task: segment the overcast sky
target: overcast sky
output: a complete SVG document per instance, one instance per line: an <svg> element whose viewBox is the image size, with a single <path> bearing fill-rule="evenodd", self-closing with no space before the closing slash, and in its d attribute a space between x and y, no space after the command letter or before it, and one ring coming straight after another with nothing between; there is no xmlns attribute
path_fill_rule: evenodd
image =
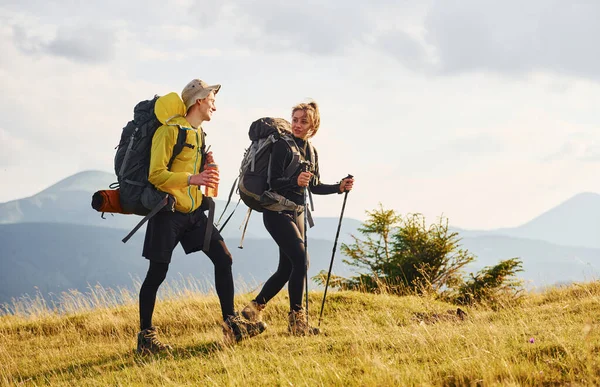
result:
<svg viewBox="0 0 600 387"><path fill-rule="evenodd" d="M136 102L180 89L193 77L222 84L213 121L203 125L221 170L222 186L230 185L238 171L251 121L264 116L289 117L291 106L312 97L322 108L321 128L313 142L319 151L323 181L332 183L350 172L356 176L355 190L348 198L347 215L360 219L379 202L402 213L421 212L432 221L443 213L454 225L467 228L489 228L517 226L580 192L600 192L600 49L600 1L514 0L375 1L352 3L344 0L288 2L271 0L175 1L108 0L91 3L62 0L4 0L0 5L0 202L27 197L77 172L87 170L112 171L114 148ZM339 216L342 197L316 197L316 216Z"/></svg>

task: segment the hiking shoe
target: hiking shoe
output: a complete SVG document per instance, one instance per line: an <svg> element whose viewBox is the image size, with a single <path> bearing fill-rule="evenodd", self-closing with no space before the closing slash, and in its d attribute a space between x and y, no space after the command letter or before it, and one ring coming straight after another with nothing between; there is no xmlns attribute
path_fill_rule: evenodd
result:
<svg viewBox="0 0 600 387"><path fill-rule="evenodd" d="M161 343L157 338L157 327L151 327L146 329L139 332L137 338L137 354L153 354L170 351L172 348L170 345Z"/></svg>
<svg viewBox="0 0 600 387"><path fill-rule="evenodd" d="M223 331L225 336L225 340L231 342L238 342L247 338L253 337L265 331L267 327L267 324L261 321L254 322L248 320L237 314L236 315L230 316L223 322Z"/></svg>
<svg viewBox="0 0 600 387"><path fill-rule="evenodd" d="M294 311L290 312L288 316L289 322L288 330L292 335L296 336L317 335L320 333L320 328L312 327L307 324L307 316L303 308L298 311Z"/></svg>
<svg viewBox="0 0 600 387"><path fill-rule="evenodd" d="M262 304L258 304L254 299L243 309L241 313L244 318L252 322L258 322L262 321L262 311L265 309L266 305Z"/></svg>

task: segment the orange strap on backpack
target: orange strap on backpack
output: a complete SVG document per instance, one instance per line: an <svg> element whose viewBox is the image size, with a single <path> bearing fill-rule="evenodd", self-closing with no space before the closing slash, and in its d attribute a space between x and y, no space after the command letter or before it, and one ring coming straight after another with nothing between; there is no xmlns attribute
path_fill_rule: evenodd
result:
<svg viewBox="0 0 600 387"><path fill-rule="evenodd" d="M118 188L114 190L100 190L93 194L92 199L92 207L99 212L106 213L111 213L132 214L129 212L125 212L121 206L120 201L120 193Z"/></svg>

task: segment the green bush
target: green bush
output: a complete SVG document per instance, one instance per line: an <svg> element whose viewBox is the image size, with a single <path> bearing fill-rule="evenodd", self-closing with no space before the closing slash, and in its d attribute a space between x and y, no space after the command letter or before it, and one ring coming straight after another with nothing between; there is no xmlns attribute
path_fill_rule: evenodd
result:
<svg viewBox="0 0 600 387"><path fill-rule="evenodd" d="M515 278L517 272L522 271L522 261L518 258L511 258L500 262L496 265L492 267L485 267L476 274L469 274L470 279L454 285L455 293L453 301L460 304L464 304L485 303L495 305L503 301L510 301L518 299L522 291L522 281Z"/></svg>
<svg viewBox="0 0 600 387"><path fill-rule="evenodd" d="M402 217L393 210L386 210L380 205L379 209L367 212L368 218L358 230L364 236L363 240L353 235L354 243L348 245L342 243L341 252L348 257L344 262L359 269L363 273L343 281L338 279L335 286L345 289L358 289L370 292L385 292L400 294L438 292L450 282L461 276L459 270L476 258L467 251L460 248L458 234L449 230L447 219L441 217L437 223L427 225L424 216L420 214L412 214Z"/></svg>
<svg viewBox="0 0 600 387"><path fill-rule="evenodd" d="M449 230L448 219L442 216L438 222L428 225L422 214L409 214L403 217L392 210L385 210L380 203L379 208L373 211L367 211L367 219L358 230L362 234L362 238L352 235L354 244L342 244L341 251L348 258L343 260L347 264L357 268L358 275L350 278L335 276L330 277L329 287L345 290L357 290L374 293L387 293L403 295L431 293L460 304L469 304L485 302L495 303L502 296L518 297L521 281L515 280L514 275L521 270L521 261L517 258L508 259L491 268L486 267L476 274L470 273L465 280L463 270L466 265L474 261L476 257L461 247L458 233ZM312 279L322 285L326 283L327 272L323 271Z"/></svg>

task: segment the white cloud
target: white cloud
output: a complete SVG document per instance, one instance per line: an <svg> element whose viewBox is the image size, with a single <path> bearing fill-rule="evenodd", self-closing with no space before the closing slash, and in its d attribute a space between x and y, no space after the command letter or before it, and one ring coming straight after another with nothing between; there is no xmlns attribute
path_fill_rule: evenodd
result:
<svg viewBox="0 0 600 387"><path fill-rule="evenodd" d="M553 153L547 156L544 160L549 162L565 160L572 161L580 161L598 163L600 162L600 134L598 134L597 130L593 132L577 132L570 134L562 145L560 145L559 149Z"/></svg>
<svg viewBox="0 0 600 387"><path fill-rule="evenodd" d="M28 27L23 25L15 25L13 28L13 36L17 47L24 53L29 55L38 56L45 54L66 58L70 60L93 63L110 61L114 56L115 47L115 33L105 27L90 26L90 25L74 27L58 27L54 37L50 39L47 37L34 37L28 35Z"/></svg>
<svg viewBox="0 0 600 387"><path fill-rule="evenodd" d="M14 136L6 130L0 127L0 144L2 144L2 150L0 153L0 169L9 166L14 166L19 164L20 160L27 151L26 146L26 141L22 138L18 138Z"/></svg>
<svg viewBox="0 0 600 387"><path fill-rule="evenodd" d="M223 84L213 121L204 125L220 166L222 182L227 188L237 174L250 123L261 116L288 116L292 105L310 96L322 107L322 127L314 141L320 152L322 181L333 182L351 172L358 180L347 206L347 215L360 218L380 202L402 212L424 212L429 218L445 213L453 224L470 227L508 226L520 223L580 191L600 191L593 178L598 139L597 113L600 90L595 71L585 71L582 61L595 58L577 43L570 47L572 59L557 62L551 48L543 55L526 54L530 39L548 29L528 30L527 17L510 18L514 3L497 6L461 3L380 1L350 6L342 2L296 4L230 1L199 4L185 0L176 3L111 1L108 5L64 2L7 2L0 6L0 129L3 155L21 154L24 146L36 157L5 167L1 176L15 183L0 193L0 201L30 195L70 174L87 169L112 170L114 148L137 101L182 88L192 77ZM586 22L575 10L540 15L540 21L563 20L556 27L566 36L556 43L562 48L569 39L585 38ZM338 216L341 204L339 196L317 198L318 215ZM506 46L513 50L512 61L497 60ZM583 24L570 32L564 23ZM479 36L464 35L466 28ZM548 159L562 149L561 157ZM174 12L178 19L165 18Z"/></svg>
<svg viewBox="0 0 600 387"><path fill-rule="evenodd" d="M538 0L525 2L513 0L503 2L472 0L453 2L437 0L433 4L425 22L427 41L435 47L439 56L439 70L445 73L459 73L477 70L492 71L509 74L529 73L541 70L548 70L558 73L596 78L600 77L600 53L594 49L596 37L600 35L600 25L596 22L600 11L600 2L568 2L556 0Z"/></svg>

